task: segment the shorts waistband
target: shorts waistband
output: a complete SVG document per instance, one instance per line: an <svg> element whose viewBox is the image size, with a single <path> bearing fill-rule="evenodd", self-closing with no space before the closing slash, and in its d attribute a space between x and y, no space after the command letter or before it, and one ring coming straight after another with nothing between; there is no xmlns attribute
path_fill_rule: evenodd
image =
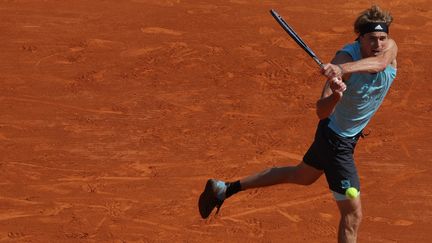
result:
<svg viewBox="0 0 432 243"><path fill-rule="evenodd" d="M322 127L323 125L324 130L332 135L344 140L357 140L361 137L362 138L364 138L369 135L369 133L365 134L364 132L363 134L363 130L359 132L359 133L355 135L350 137L346 137L342 136L337 133L331 128L328 125L330 121L330 119L328 118L325 119L320 121L321 125Z"/></svg>

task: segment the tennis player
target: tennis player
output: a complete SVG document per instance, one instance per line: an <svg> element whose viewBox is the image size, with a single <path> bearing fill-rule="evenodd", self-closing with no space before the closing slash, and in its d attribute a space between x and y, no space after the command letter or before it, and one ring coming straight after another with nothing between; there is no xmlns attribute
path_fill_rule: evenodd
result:
<svg viewBox="0 0 432 243"><path fill-rule="evenodd" d="M389 28L393 19L391 14L374 5L361 13L355 21L354 28L357 38L354 42L346 45L336 53L331 63L323 64L322 73L328 80L324 86L320 99L316 102L316 112L320 120L316 132L314 141L304 156L302 162L295 166L274 167L233 182L226 182L214 179L209 179L199 199L198 205L201 218L207 218L216 207L218 212L225 199L241 191L261 187L284 183L292 183L302 185L309 185L315 182L321 175L325 173L329 188L333 194L341 215L338 233L338 242L356 242L357 234L362 217L362 212L360 196L360 183L353 157L355 147L365 127L378 109L396 76L396 58L398 49L395 41L389 37ZM354 198L346 196L347 188L355 188L358 193Z"/></svg>

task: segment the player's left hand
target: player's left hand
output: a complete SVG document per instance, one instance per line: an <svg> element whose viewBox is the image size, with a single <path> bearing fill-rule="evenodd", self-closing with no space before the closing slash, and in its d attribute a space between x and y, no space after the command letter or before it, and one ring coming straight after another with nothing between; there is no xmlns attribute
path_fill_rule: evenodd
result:
<svg viewBox="0 0 432 243"><path fill-rule="evenodd" d="M343 94L347 88L346 84L345 84L341 78L337 77L329 80L329 84L331 89L333 93L334 94L338 96L338 98L340 98L344 95Z"/></svg>

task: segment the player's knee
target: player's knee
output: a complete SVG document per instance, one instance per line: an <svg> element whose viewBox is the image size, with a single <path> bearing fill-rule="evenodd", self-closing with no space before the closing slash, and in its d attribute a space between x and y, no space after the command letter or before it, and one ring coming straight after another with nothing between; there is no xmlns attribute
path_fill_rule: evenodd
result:
<svg viewBox="0 0 432 243"><path fill-rule="evenodd" d="M361 220L362 222L363 216L362 211L360 210L356 210L352 215L353 220L356 224L360 224Z"/></svg>
<svg viewBox="0 0 432 243"><path fill-rule="evenodd" d="M347 224L350 228L354 228L354 229L358 228L362 220L363 216L362 211L360 210L355 210L343 216L345 219Z"/></svg>
<svg viewBox="0 0 432 243"><path fill-rule="evenodd" d="M310 178L305 177L301 175L295 175L293 178L293 183L300 185L307 186L313 184L315 180L311 180Z"/></svg>
<svg viewBox="0 0 432 243"><path fill-rule="evenodd" d="M313 174L309 172L311 171L306 170L305 167L300 164L293 169L294 173L293 174L293 182L297 184L307 186L313 184L319 177L319 175Z"/></svg>
<svg viewBox="0 0 432 243"><path fill-rule="evenodd" d="M299 174L298 176L298 180L297 180L299 184L306 186L312 185L318 178L318 177L311 176L306 174L307 175L303 174Z"/></svg>

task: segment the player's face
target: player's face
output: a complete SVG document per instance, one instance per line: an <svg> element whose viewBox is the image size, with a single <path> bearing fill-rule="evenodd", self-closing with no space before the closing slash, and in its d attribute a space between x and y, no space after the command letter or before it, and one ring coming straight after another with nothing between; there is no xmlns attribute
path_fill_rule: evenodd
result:
<svg viewBox="0 0 432 243"><path fill-rule="evenodd" d="M365 34L362 36L360 36L360 41L362 52L363 59L364 58L369 57L376 56L380 55L385 50L386 44L388 40L388 34L384 32L372 32Z"/></svg>

